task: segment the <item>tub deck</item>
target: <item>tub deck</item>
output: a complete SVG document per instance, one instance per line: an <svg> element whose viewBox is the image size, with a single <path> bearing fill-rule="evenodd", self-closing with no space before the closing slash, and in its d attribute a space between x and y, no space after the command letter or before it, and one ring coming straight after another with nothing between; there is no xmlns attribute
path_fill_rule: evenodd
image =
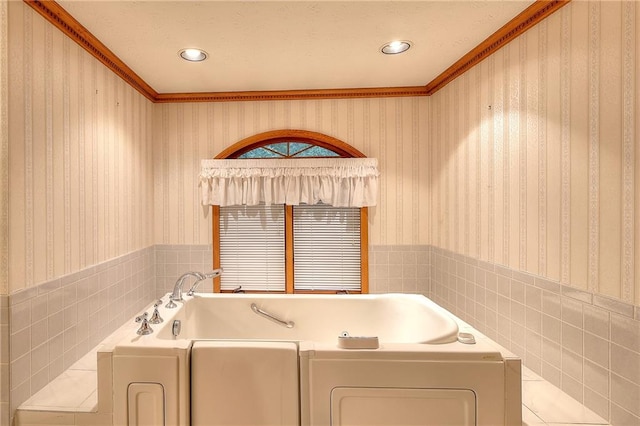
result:
<svg viewBox="0 0 640 426"><path fill-rule="evenodd" d="M110 377L111 351L115 342L119 340L119 336L127 336L135 326L127 323L62 374L20 406L16 414L16 426L41 425L91 425L96 426L112 424L112 415L100 409L105 402L99 399L100 391L110 395L110 388L105 384L108 380L100 380L100 374ZM600 425L609 426L606 421L559 389L530 370L522 366L522 400L523 426L537 426L556 424L571 424L575 426ZM497 350L507 359L516 356L460 319L452 315L458 324L461 332L472 333L478 342L482 342Z"/></svg>

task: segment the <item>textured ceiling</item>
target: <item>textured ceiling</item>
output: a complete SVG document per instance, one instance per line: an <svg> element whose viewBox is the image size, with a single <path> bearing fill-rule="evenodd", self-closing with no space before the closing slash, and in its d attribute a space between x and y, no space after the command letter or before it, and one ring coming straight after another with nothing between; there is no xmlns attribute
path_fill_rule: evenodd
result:
<svg viewBox="0 0 640 426"><path fill-rule="evenodd" d="M392 87L425 85L534 2L521 0L425 1L138 1L57 0L62 6L157 92L164 93L293 90ZM383 43L396 39L410 40L414 47L402 55L387 56L378 52ZM178 51L186 47L198 47L207 51L211 57L202 63L189 63L179 58Z"/></svg>

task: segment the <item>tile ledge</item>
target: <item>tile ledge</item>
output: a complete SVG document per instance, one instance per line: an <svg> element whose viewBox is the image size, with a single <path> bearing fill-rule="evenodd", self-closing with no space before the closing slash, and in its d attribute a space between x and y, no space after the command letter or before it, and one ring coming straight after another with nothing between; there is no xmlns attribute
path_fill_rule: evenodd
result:
<svg viewBox="0 0 640 426"><path fill-rule="evenodd" d="M560 426L564 425L579 426L611 426L608 422L561 390L528 368L522 363L521 381L522 385L522 404L523 426L540 426L547 425ZM563 401L558 405L569 404L578 414L566 417L554 415L555 407L549 407L550 403L545 405L542 410L531 402L540 398L540 388L554 392L558 401ZM504 358L520 358L466 322L450 312L451 317L458 323L460 331L469 332L475 335L476 339L480 339L493 346L497 350L501 352Z"/></svg>
<svg viewBox="0 0 640 426"><path fill-rule="evenodd" d="M50 424L50 419L66 418L66 416L90 416L86 418L91 422L100 420L105 416L111 416L111 413L100 413L100 402L98 396L98 388L100 387L98 365L100 354L111 352L116 343L126 333L130 331L130 325L128 320L101 342L62 373L33 395L16 409L16 426L38 424L46 425ZM77 391L72 397L68 397L66 401L56 400L57 393L55 389L66 388L70 384L75 385ZM95 380L73 380L83 376L87 377L90 375L95 375Z"/></svg>

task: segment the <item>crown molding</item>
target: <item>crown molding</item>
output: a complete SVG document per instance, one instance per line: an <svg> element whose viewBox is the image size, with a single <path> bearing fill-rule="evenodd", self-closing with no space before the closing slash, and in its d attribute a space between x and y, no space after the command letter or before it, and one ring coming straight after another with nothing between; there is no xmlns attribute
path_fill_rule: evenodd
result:
<svg viewBox="0 0 640 426"><path fill-rule="evenodd" d="M288 90L284 91L250 91L195 93L161 93L156 97L155 102L162 103L187 102L218 102L251 101L294 100L319 99L371 98L427 96L426 86L412 86L407 87L367 88L345 89Z"/></svg>
<svg viewBox="0 0 640 426"><path fill-rule="evenodd" d="M84 49L97 59L127 83L151 101L155 101L158 93L112 52L96 37L71 15L60 5L56 1L50 0L25 0L23 1Z"/></svg>
<svg viewBox="0 0 640 426"><path fill-rule="evenodd" d="M191 93L158 93L112 52L96 37L54 0L22 0L27 4L149 100L156 103L213 102L231 102L254 101L364 98L431 96L449 83L542 20L572 0L538 0L442 73L425 86L370 88L264 91L215 92Z"/></svg>
<svg viewBox="0 0 640 426"><path fill-rule="evenodd" d="M452 65L440 75L427 84L426 91L429 96L433 94L495 52L551 14L570 2L572 0L538 0L522 12Z"/></svg>

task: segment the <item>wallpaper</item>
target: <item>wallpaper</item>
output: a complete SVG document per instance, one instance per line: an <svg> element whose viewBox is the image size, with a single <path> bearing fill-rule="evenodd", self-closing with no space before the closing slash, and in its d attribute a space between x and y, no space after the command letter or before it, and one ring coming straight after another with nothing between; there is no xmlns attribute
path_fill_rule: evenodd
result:
<svg viewBox="0 0 640 426"><path fill-rule="evenodd" d="M147 246L152 245L153 193L152 104L22 2L8 2L9 31L8 92L11 110L8 116L9 155L8 164L9 204L8 215L9 291L13 292Z"/></svg>
<svg viewBox="0 0 640 426"><path fill-rule="evenodd" d="M323 133L346 142L370 157L378 158L381 173L378 205L369 209L369 244L419 245L428 243L429 196L428 191L428 131L426 118L428 114L428 98L377 98L365 99L220 103L157 104L154 112L155 244L210 244L212 238L210 210L201 206L198 179L201 158L212 158L224 149L247 137L270 130L285 129L302 129Z"/></svg>
<svg viewBox="0 0 640 426"><path fill-rule="evenodd" d="M380 161L381 176L379 201L369 214L371 245L433 245L636 304L640 303L639 227L635 224L640 198L636 175L640 159L635 125L637 120L638 16L636 2L573 2L497 52L430 98L399 98L175 104L151 104L21 2L7 2L7 36L0 47L9 60L0 73L12 110L0 109L0 123L7 120L0 144L0 171L8 176L0 194L0 218L3 222L0 244L7 246L8 259L0 258L0 271L6 275L3 291L10 293L153 244L211 244L211 216L199 203L198 173L200 158L211 158L230 145L263 131L289 128L310 130L336 137Z"/></svg>
<svg viewBox="0 0 640 426"><path fill-rule="evenodd" d="M9 190L8 185L8 68L8 0L0 0L0 295L4 295L8 294L8 194Z"/></svg>
<svg viewBox="0 0 640 426"><path fill-rule="evenodd" d="M640 186L637 173L640 163L636 125L638 118L638 57L636 53L640 15L635 2L572 2L431 97L430 124L431 168L429 180L432 199L432 243L436 246L559 281L589 291L619 298L629 303L640 304L640 227L635 223L640 205Z"/></svg>

